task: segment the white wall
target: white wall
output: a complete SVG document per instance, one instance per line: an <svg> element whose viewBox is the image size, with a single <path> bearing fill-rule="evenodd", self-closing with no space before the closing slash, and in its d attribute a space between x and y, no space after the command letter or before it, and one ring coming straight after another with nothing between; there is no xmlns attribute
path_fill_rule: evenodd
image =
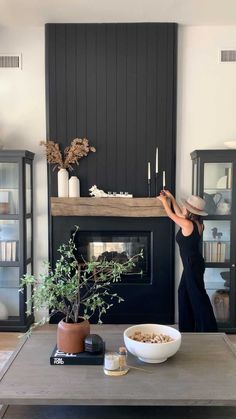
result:
<svg viewBox="0 0 236 419"><path fill-rule="evenodd" d="M176 192L177 198L185 197L191 194L192 164L190 157L190 152L196 149L204 149L225 148L224 141L231 140L236 140L236 63L219 63L219 49L236 49L236 26L180 26L179 30L178 49L178 90L177 113L177 155ZM178 249L176 247L176 288L181 275L182 267L179 257Z"/></svg>
<svg viewBox="0 0 236 419"><path fill-rule="evenodd" d="M48 255L48 227L47 204L47 169L46 160L43 155L43 151L39 145L40 140L44 140L46 136L45 109L45 74L44 51L44 28L22 28L10 27L6 28L0 27L0 54L22 54L23 60L23 66L22 71L13 69L0 69L0 140L6 149L27 149L35 153L34 168L34 244L35 248L34 261L35 273L38 274L41 268L42 261L47 259Z"/></svg>
<svg viewBox="0 0 236 419"><path fill-rule="evenodd" d="M190 152L195 149L206 148L221 148L225 139L236 139L236 63L220 64L218 55L220 48L236 48L236 26L180 26L179 30L178 53L178 101L177 124L177 198L191 193L191 167ZM35 274L39 272L42 260L47 258L48 244L46 162L39 145L39 141L46 138L45 105L44 27L0 27L0 54L14 54L23 53L23 71L0 69L0 140L4 141L5 148L15 149L19 148L28 149L36 153L34 169L35 179ZM181 273L181 264L176 249L176 287Z"/></svg>

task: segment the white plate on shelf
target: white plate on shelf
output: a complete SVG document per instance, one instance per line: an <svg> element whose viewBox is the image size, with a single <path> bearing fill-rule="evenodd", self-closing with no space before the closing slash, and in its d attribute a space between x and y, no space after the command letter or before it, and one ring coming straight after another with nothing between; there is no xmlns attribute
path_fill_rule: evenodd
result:
<svg viewBox="0 0 236 419"><path fill-rule="evenodd" d="M227 187L227 176L223 176L218 180L217 184L217 188L222 189L226 189Z"/></svg>
<svg viewBox="0 0 236 419"><path fill-rule="evenodd" d="M236 149L236 141L227 141L223 143L225 144L224 145L229 148L234 149Z"/></svg>

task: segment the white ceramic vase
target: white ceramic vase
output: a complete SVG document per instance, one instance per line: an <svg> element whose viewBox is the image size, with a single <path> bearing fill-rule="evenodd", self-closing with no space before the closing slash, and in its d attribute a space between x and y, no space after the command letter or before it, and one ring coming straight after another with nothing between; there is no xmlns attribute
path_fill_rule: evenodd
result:
<svg viewBox="0 0 236 419"><path fill-rule="evenodd" d="M78 178L75 176L71 176L69 180L69 197L79 197L80 195L80 182Z"/></svg>
<svg viewBox="0 0 236 419"><path fill-rule="evenodd" d="M68 197L69 195L69 175L67 170L63 168L58 171L58 197Z"/></svg>

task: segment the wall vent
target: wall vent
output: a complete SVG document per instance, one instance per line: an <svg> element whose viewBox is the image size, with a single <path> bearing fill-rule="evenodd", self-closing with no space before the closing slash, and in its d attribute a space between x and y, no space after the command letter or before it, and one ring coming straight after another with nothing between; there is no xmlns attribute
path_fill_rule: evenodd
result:
<svg viewBox="0 0 236 419"><path fill-rule="evenodd" d="M236 50L234 49L227 49L229 50L224 49L226 50L221 50L220 53L220 62L236 62Z"/></svg>
<svg viewBox="0 0 236 419"><path fill-rule="evenodd" d="M22 62L21 57L21 55L12 55L0 54L0 68L8 68L21 69Z"/></svg>

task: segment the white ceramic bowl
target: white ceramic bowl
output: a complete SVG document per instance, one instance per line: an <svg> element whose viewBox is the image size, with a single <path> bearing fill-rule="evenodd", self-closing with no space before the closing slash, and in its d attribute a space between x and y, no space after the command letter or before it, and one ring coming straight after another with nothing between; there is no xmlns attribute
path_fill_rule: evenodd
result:
<svg viewBox="0 0 236 419"><path fill-rule="evenodd" d="M131 326L124 331L124 339L125 345L128 351L132 354L138 357L141 361L149 363L160 363L165 361L176 353L180 347L181 343L181 333L177 330L169 326L162 325L158 324L141 324L139 325ZM174 340L166 343L149 343L139 342L130 338L137 330L143 333L147 333L162 334L168 335Z"/></svg>

